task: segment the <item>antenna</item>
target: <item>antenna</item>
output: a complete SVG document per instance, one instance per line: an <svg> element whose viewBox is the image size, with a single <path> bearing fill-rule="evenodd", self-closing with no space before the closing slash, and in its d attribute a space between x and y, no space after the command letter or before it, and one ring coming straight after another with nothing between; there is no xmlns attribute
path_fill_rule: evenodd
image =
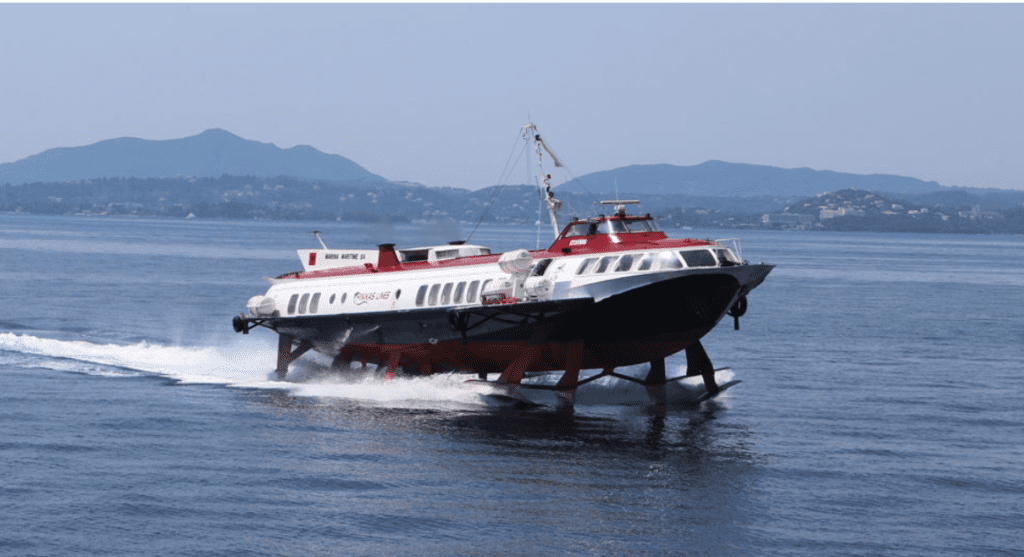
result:
<svg viewBox="0 0 1024 557"><path fill-rule="evenodd" d="M625 216L625 205L639 205L640 201L638 200L628 200L616 199L614 200L603 200L599 203L603 205L613 205L615 214L620 217Z"/></svg>
<svg viewBox="0 0 1024 557"><path fill-rule="evenodd" d="M317 230L316 230L309 232L314 235L324 249L329 249L324 242L320 236L321 232Z"/></svg>
<svg viewBox="0 0 1024 557"><path fill-rule="evenodd" d="M548 209L555 238L557 238L560 232L557 220L557 211L562 208L562 202L554 197L550 183L551 175L543 172L542 156L545 150L553 160L555 167L562 167L563 165L544 141L538 132L537 128L534 124L530 123L523 127L524 133L524 138L529 139L531 135L534 142L543 185L545 199Z"/></svg>

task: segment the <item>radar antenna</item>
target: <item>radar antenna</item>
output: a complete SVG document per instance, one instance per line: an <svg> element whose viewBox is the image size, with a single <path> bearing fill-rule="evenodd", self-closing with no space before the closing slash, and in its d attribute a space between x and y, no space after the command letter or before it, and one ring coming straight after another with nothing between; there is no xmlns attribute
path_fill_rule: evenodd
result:
<svg viewBox="0 0 1024 557"><path fill-rule="evenodd" d="M625 216L625 205L640 205L640 200L628 200L616 199L614 200L604 200L600 201L600 204L605 205L613 205L615 214L620 217Z"/></svg>
<svg viewBox="0 0 1024 557"><path fill-rule="evenodd" d="M321 232L317 230L312 230L314 231L309 232L314 235L324 249L329 249L324 242L321 237Z"/></svg>

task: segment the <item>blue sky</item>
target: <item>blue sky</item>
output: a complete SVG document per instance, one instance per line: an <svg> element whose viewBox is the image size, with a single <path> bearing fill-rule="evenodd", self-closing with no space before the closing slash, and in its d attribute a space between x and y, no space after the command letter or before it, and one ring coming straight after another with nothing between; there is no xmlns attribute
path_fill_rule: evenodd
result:
<svg viewBox="0 0 1024 557"><path fill-rule="evenodd" d="M302 143L346 157L389 179L475 189L496 183L521 126L531 119L575 176L631 164L695 164L711 159L777 166L905 175L953 186L1024 188L1024 5L587 4L121 5L1 4L0 9L0 162L11 162L53 147L84 145L116 137L173 139L220 127L245 138L290 147Z"/></svg>

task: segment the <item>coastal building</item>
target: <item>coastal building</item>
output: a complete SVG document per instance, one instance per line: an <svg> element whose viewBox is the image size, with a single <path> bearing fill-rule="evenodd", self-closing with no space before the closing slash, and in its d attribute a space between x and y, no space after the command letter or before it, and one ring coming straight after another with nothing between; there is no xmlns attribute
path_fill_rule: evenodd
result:
<svg viewBox="0 0 1024 557"><path fill-rule="evenodd" d="M769 228L800 229L806 229L814 226L817 222L816 216L810 215L787 213L780 213L778 214L766 214L762 215L762 225Z"/></svg>

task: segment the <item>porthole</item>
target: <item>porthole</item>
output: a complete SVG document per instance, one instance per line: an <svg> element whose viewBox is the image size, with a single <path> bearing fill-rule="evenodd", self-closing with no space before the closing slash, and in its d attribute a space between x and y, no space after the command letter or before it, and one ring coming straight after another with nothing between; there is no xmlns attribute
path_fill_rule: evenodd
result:
<svg viewBox="0 0 1024 557"><path fill-rule="evenodd" d="M329 304L334 304L336 296L335 294L331 294L330 298L329 299Z"/></svg>

